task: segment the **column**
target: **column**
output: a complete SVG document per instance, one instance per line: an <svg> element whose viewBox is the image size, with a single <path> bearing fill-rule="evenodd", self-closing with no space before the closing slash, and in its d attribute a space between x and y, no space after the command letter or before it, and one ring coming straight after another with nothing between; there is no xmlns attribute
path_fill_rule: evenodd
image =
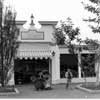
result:
<svg viewBox="0 0 100 100"><path fill-rule="evenodd" d="M50 79L50 84L52 84L52 61L50 57L49 60L49 67Z"/></svg>
<svg viewBox="0 0 100 100"><path fill-rule="evenodd" d="M54 57L53 55L52 58L52 83L58 83L60 79L60 67L59 54L58 48L55 46L53 49L55 53Z"/></svg>
<svg viewBox="0 0 100 100"><path fill-rule="evenodd" d="M78 53L78 78L81 78L81 54L79 50Z"/></svg>

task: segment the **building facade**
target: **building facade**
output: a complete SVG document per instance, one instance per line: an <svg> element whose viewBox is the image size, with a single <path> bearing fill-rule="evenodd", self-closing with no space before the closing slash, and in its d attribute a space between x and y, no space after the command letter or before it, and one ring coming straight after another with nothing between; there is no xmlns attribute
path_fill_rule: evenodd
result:
<svg viewBox="0 0 100 100"><path fill-rule="evenodd" d="M64 76L66 69L70 67L73 71L73 74L74 76L72 81L75 82L82 82L84 81L84 77L83 79L82 74L79 62L80 62L81 58L79 52L77 55L78 60L73 56L69 54L68 49L65 45L61 46L56 45L55 40L53 36L53 34L55 30L55 26L56 26L58 22L56 21L39 21L40 25L41 23L41 27L40 29L36 29L34 23L32 19L29 29L27 29L23 28L23 25L27 22L25 21L16 21L16 23L19 29L20 29L20 33L18 38L18 42L20 43L16 57L14 64L14 77L12 77L12 81L10 81L14 84L16 84L16 82L19 78L23 76L21 73L24 73L24 83L30 81L30 75L34 75L37 71L46 70L48 70L51 75L51 83L54 84L61 83L65 83L66 81L65 77ZM82 51L81 55L86 56L87 54L91 54L94 58L94 53L86 50L85 50L83 51ZM88 74L87 79L89 81L95 81L95 75L89 76ZM93 65L94 70L95 72L95 65Z"/></svg>
<svg viewBox="0 0 100 100"><path fill-rule="evenodd" d="M42 27L40 29L36 29L33 22L31 23L29 28L28 30L23 28L23 26L25 23L25 21L17 21L16 23L19 29L20 29L20 33L18 38L18 42L20 42L20 43L17 54L15 61L15 80L15 82L17 78L16 78L18 75L16 77L16 71L23 71L23 70L25 71L26 69L33 70L33 74L38 71L43 70L48 70L51 75L51 82L53 83L57 83L57 82L60 78L60 74L59 69L60 65L59 56L59 50L57 45L55 45L54 36L53 38L53 33L55 29L55 27L57 23L57 21L39 21L39 23L40 23ZM20 68L21 66L22 68L22 69Z"/></svg>

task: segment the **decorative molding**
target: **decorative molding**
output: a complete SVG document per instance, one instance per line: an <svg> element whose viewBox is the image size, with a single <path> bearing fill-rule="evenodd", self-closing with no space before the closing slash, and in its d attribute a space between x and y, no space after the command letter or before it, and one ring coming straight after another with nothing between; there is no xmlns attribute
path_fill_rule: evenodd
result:
<svg viewBox="0 0 100 100"><path fill-rule="evenodd" d="M37 21L42 25L57 25L58 21Z"/></svg>

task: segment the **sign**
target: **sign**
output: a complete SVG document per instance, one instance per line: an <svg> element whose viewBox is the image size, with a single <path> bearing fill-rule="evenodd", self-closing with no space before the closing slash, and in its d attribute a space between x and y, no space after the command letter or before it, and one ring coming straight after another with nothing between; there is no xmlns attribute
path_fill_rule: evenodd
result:
<svg viewBox="0 0 100 100"><path fill-rule="evenodd" d="M44 40L44 32L42 32L34 30L28 30L30 31L25 31L21 32L21 40Z"/></svg>

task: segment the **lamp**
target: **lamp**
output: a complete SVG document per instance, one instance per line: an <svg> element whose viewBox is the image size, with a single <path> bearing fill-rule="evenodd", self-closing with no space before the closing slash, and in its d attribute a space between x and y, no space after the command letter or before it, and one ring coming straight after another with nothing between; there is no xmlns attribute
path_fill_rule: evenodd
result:
<svg viewBox="0 0 100 100"><path fill-rule="evenodd" d="M31 24L29 25L35 25L33 21L34 19L33 13L30 18L31 18Z"/></svg>
<svg viewBox="0 0 100 100"><path fill-rule="evenodd" d="M55 56L55 52L53 50L52 55L53 56Z"/></svg>

